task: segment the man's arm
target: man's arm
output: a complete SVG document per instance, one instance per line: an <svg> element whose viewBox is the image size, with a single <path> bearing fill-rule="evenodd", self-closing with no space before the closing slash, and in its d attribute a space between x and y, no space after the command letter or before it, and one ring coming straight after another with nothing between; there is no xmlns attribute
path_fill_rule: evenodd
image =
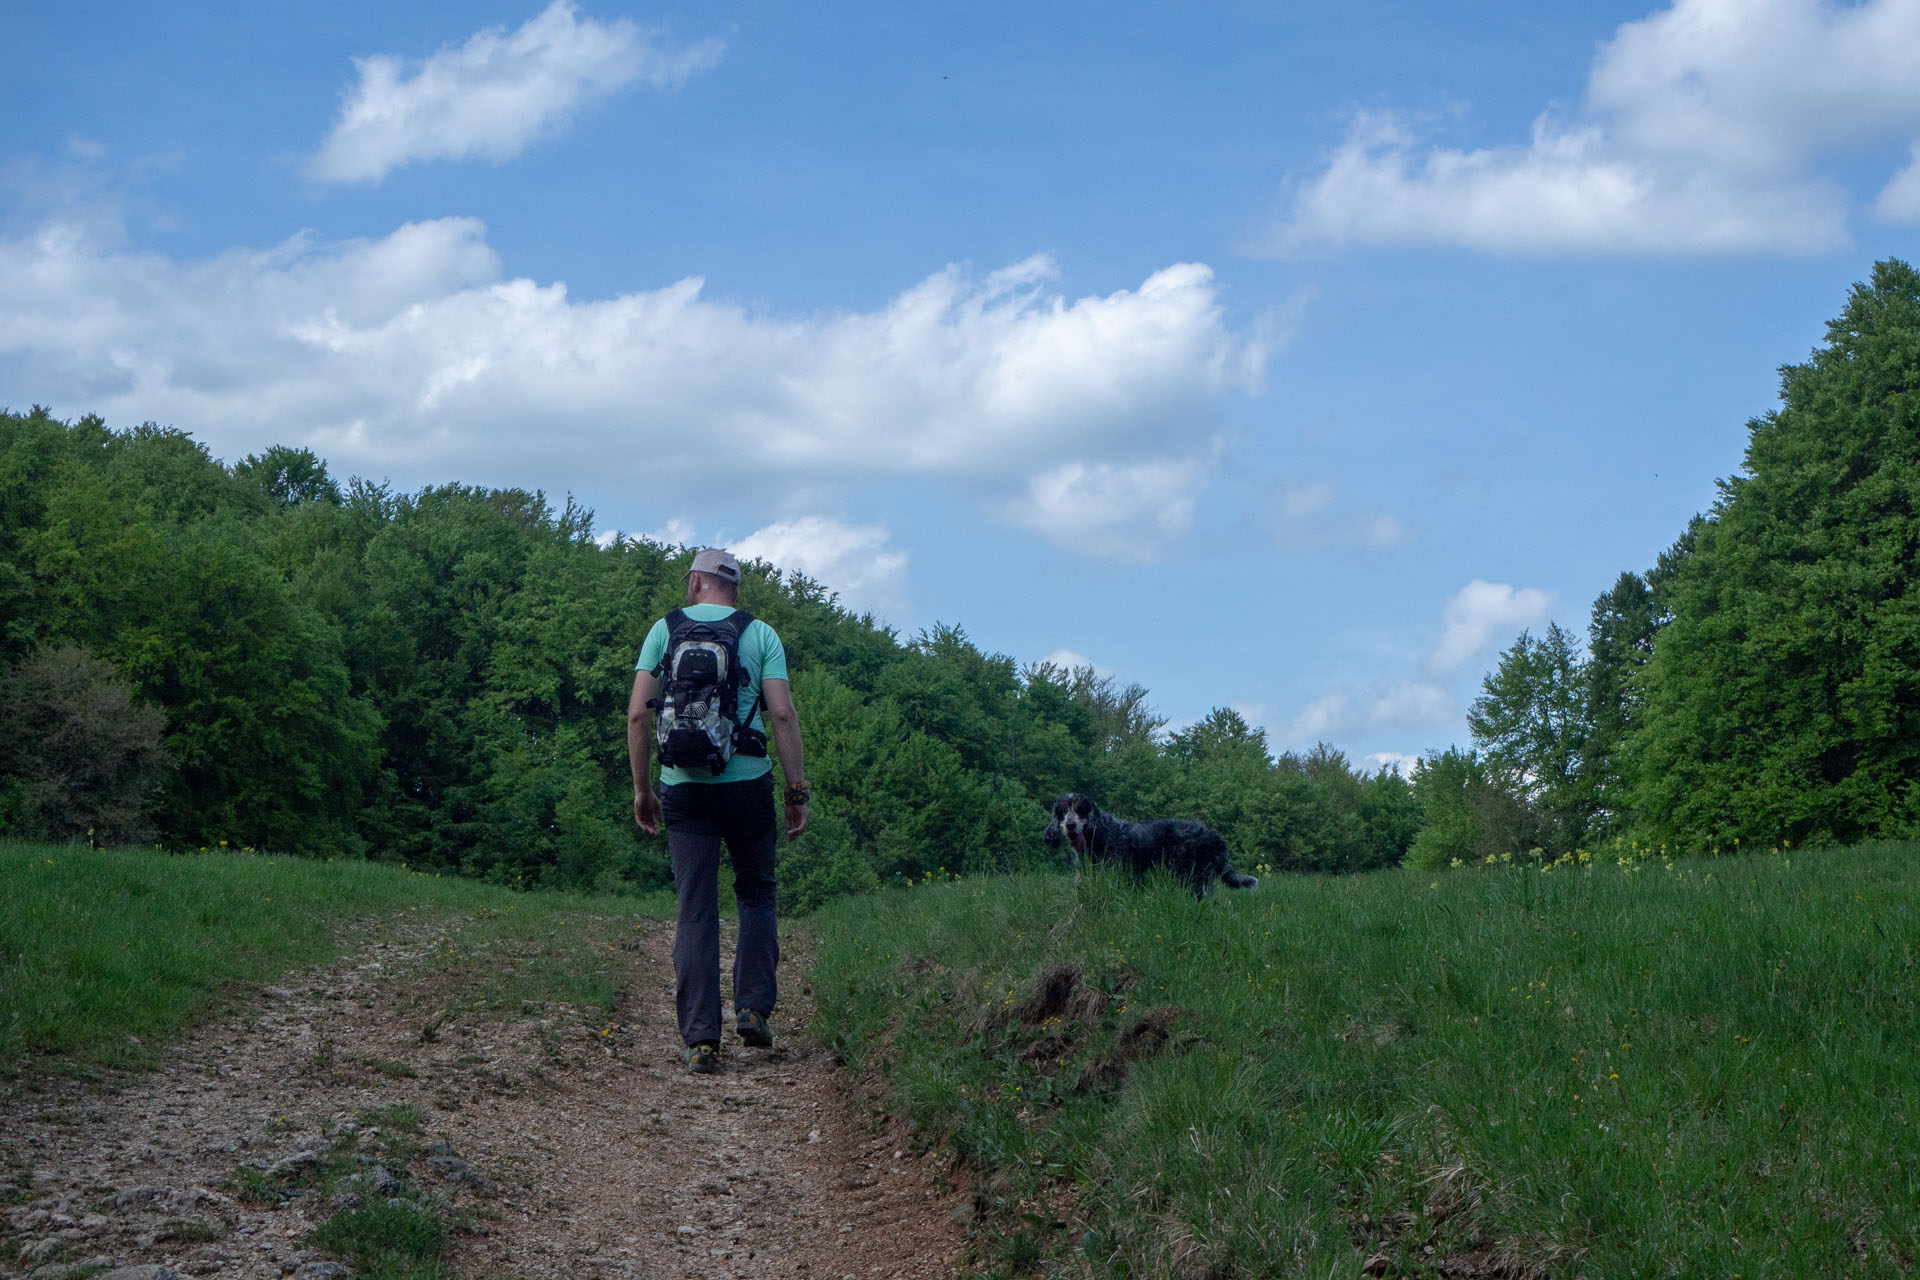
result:
<svg viewBox="0 0 1920 1280"><path fill-rule="evenodd" d="M785 821L787 839L792 840L801 834L806 825L808 808L801 735L797 713L792 701L789 682L784 679L765 679L760 687L767 721L777 748L786 787Z"/></svg>
<svg viewBox="0 0 1920 1280"><path fill-rule="evenodd" d="M636 673L627 714L627 738L634 789L634 814L637 824L650 835L658 833L661 817L661 802L651 783L652 732L653 712L647 703L656 696L658 681L651 671L643 670Z"/></svg>

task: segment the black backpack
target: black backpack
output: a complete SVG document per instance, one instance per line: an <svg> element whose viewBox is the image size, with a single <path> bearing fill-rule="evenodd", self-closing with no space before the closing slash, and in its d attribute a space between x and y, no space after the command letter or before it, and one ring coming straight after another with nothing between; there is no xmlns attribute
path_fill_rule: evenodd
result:
<svg viewBox="0 0 1920 1280"><path fill-rule="evenodd" d="M716 622L696 621L679 608L666 616L668 639L666 654L653 673L660 682L659 695L646 704L657 711L655 739L661 764L682 769L705 768L716 775L724 770L734 755L766 756L766 734L751 727L762 701L757 697L744 719L738 716L738 694L744 676L739 659L740 639L754 617L741 609Z"/></svg>

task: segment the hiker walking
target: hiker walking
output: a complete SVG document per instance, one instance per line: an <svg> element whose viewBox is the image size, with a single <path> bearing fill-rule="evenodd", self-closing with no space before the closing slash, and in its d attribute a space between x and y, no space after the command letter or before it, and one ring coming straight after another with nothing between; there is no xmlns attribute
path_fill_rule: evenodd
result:
<svg viewBox="0 0 1920 1280"><path fill-rule="evenodd" d="M705 548L696 554L687 576L686 606L653 623L640 652L627 715L636 823L651 835L665 825L678 903L674 951L678 1024L691 1071L717 1072L721 1021L717 876L723 841L733 862L739 921L733 988L737 1034L746 1046L771 1047L769 1020L777 1003L776 828L772 776L761 712L777 746L784 779L784 829L790 841L806 828L808 797L798 720L791 698L784 647L772 627L735 607L741 576L739 562L725 551ZM658 751L664 797L652 789L651 756Z"/></svg>

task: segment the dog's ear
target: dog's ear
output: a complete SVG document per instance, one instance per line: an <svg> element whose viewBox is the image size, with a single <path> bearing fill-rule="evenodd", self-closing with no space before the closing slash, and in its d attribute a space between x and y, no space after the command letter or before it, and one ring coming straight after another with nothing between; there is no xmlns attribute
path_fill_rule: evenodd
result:
<svg viewBox="0 0 1920 1280"><path fill-rule="evenodd" d="M1062 843L1062 834L1057 821L1050 821L1043 834L1043 843L1051 847L1056 847Z"/></svg>

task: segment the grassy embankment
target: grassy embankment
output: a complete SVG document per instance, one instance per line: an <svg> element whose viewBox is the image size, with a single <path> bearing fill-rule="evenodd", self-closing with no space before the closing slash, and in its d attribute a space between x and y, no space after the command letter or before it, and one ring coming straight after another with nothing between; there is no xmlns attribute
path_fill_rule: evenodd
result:
<svg viewBox="0 0 1920 1280"><path fill-rule="evenodd" d="M1910 1275L1920 1248L1920 848L1887 846L1844 851L1427 874L1399 871L1339 880L1271 877L1251 896L1219 891L1203 903L1170 886L1035 877L940 884L836 904L818 916L818 1032L856 1066L884 1072L898 1104L965 1159L990 1264L1000 1271L1156 1277L1251 1275L1850 1276Z"/></svg>
<svg viewBox="0 0 1920 1280"><path fill-rule="evenodd" d="M455 930L440 963L475 973L470 999L481 1007L517 1008L522 1000L549 1000L610 1009L618 982L597 959L611 941L631 931L633 912L668 910L639 900L509 891L467 880L418 874L390 864L309 860L231 853L176 856L0 841L0 1082L36 1060L41 1070L145 1066L187 1027L219 1010L227 994L272 981L293 969L326 961L352 936L377 937L395 918L425 912L443 916Z"/></svg>

